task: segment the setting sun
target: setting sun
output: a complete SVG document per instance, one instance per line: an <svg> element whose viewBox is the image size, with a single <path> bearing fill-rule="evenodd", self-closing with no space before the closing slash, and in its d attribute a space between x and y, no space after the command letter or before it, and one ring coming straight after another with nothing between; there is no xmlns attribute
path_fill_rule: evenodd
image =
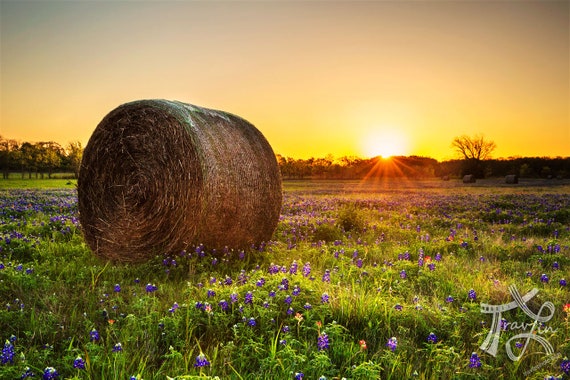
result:
<svg viewBox="0 0 570 380"><path fill-rule="evenodd" d="M388 129L386 130L382 130L376 131L366 136L366 140L363 141L362 145L363 153L368 157L382 156L384 158L400 155L407 155L409 150L408 141L404 134L395 129Z"/></svg>

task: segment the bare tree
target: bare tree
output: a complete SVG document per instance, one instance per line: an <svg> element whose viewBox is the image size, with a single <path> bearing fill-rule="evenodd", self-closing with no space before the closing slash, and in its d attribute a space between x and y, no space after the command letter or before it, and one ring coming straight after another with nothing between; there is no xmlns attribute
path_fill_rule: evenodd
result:
<svg viewBox="0 0 570 380"><path fill-rule="evenodd" d="M471 136L464 135L454 138L451 145L465 160L463 167L463 175L468 174L472 174L479 178L483 178L485 175L485 170L483 161L491 157L492 152L496 149L496 145L493 141L485 139L486 138L482 135Z"/></svg>
<svg viewBox="0 0 570 380"><path fill-rule="evenodd" d="M455 137L452 143L452 147L462 156L467 160L472 160L481 161L490 158L491 154L496 148L496 143L488 139L487 141L483 135L477 135L473 137L463 135L459 137Z"/></svg>

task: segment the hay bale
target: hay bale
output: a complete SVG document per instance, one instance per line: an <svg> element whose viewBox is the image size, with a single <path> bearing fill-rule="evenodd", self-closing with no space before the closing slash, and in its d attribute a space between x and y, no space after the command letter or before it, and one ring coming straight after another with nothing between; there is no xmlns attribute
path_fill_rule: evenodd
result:
<svg viewBox="0 0 570 380"><path fill-rule="evenodd" d="M195 244L203 244L208 248L245 248L270 240L278 222L282 200L281 179L275 155L267 140L253 125L234 115L174 101L160 100L141 100L122 105L109 113L97 126L84 151L78 182L80 220L86 242L94 253L103 258L121 262L140 262L159 254L175 254Z"/></svg>
<svg viewBox="0 0 570 380"><path fill-rule="evenodd" d="M463 183L475 183L476 181L476 180L475 176L470 174L471 175L464 175L463 179Z"/></svg>
<svg viewBox="0 0 570 380"><path fill-rule="evenodd" d="M519 181L518 176L513 174L514 175L507 175L505 178L505 183L508 184L518 184Z"/></svg>

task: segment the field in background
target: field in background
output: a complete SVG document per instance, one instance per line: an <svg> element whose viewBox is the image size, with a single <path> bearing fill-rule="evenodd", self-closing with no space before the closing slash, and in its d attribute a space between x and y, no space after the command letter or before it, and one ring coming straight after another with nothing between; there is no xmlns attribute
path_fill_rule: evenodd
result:
<svg viewBox="0 0 570 380"><path fill-rule="evenodd" d="M466 185L458 181L285 181L282 216L272 243L246 251L211 252L199 246L169 257L160 256L143 265L118 265L101 261L90 253L83 242L77 217L75 180L12 180L0 181L0 299L5 305L0 311L0 341L6 341L0 362L0 378L19 378L34 373L37 378L54 370L64 379L188 379L192 378L279 379L481 379L562 378L570 346L570 292L566 283L570 264L570 184L556 180L535 180L507 186L502 180L483 180ZM530 332L532 319L520 309L504 312L496 357L480 349L492 326L492 315L481 313L481 302L498 305L512 301L509 287L514 284L522 295L536 288L539 292L528 304L531 311L546 316L551 312L539 307L552 301L552 317L534 329L554 350L549 356L542 344L516 335ZM522 360L514 361L506 355L507 342Z"/></svg>

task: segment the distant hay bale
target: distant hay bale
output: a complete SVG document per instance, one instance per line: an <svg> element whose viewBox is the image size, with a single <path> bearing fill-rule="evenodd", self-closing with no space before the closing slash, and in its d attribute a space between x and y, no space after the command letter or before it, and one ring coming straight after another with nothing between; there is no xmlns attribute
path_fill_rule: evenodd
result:
<svg viewBox="0 0 570 380"><path fill-rule="evenodd" d="M518 184L519 180L517 175L507 175L505 178L505 183L508 184Z"/></svg>
<svg viewBox="0 0 570 380"><path fill-rule="evenodd" d="M463 178L463 183L475 183L476 181L476 179L474 175L465 175Z"/></svg>
<svg viewBox="0 0 570 380"><path fill-rule="evenodd" d="M159 100L142 100L121 105L106 116L98 125L85 148L78 180L78 191L80 220L86 242L94 253L103 258L121 262L142 262L158 254L175 254L195 244L204 244L207 248L220 249L225 247L241 249L270 240L278 222L282 200L281 179L274 151L262 134L250 123L234 115L175 101Z"/></svg>

